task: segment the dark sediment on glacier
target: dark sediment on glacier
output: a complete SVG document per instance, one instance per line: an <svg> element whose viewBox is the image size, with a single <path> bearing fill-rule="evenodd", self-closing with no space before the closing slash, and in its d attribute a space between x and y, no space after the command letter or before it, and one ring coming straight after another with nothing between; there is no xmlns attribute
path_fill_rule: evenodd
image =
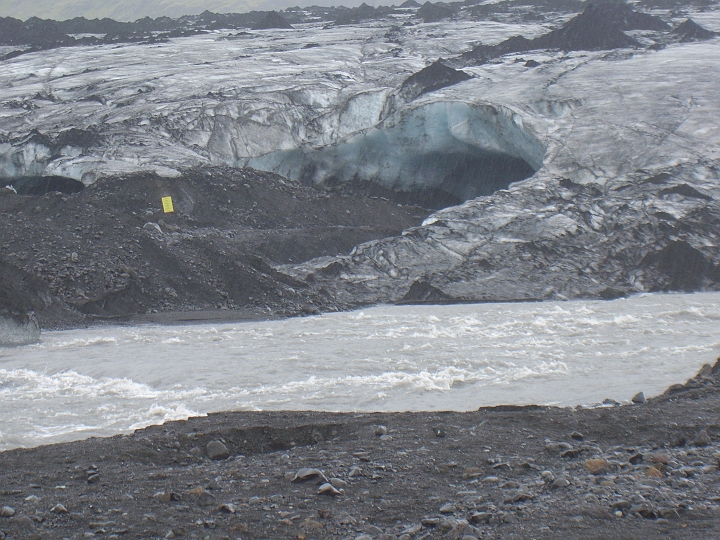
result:
<svg viewBox="0 0 720 540"><path fill-rule="evenodd" d="M341 538L424 539L579 538L587 539L626 538L694 540L719 536L717 489L720 443L720 363L706 366L688 383L673 385L664 394L644 402L589 408L560 408L548 406L497 406L470 412L435 412L348 414L316 412L226 412L142 429L128 435L0 452L4 488L0 493L0 530L7 539L58 538L98 534L146 538L207 537L209 531L219 538Z"/></svg>
<svg viewBox="0 0 720 540"><path fill-rule="evenodd" d="M0 191L0 306L6 315L21 323L29 311L35 311L44 327L64 327L102 320L121 320L134 315L162 318L157 312L198 312L196 320L210 317L234 319L277 317L340 309L331 298L308 290L304 284L277 272L272 265L306 260L318 256L340 254L365 241L395 235L425 219L430 210L415 206L397 206L396 202L347 191L318 191L269 173L223 168L189 170L179 178L166 179L150 173L108 178L73 194L64 193L60 183L74 180L41 177L30 182L14 182L18 192L34 194L26 197L4 187ZM172 196L175 213L163 214L161 204L161 197Z"/></svg>
<svg viewBox="0 0 720 540"><path fill-rule="evenodd" d="M671 32L676 36L679 37L680 42L687 42L702 41L712 39L718 35L718 33L710 31L697 24L691 19L687 19Z"/></svg>
<svg viewBox="0 0 720 540"><path fill-rule="evenodd" d="M459 58L466 63L483 63L491 59L507 54L525 52L533 50L556 49L567 51L590 50L606 50L639 46L639 42L623 33L628 30L646 30L665 31L671 28L659 17L637 12L622 1L612 1L588 4L584 11L557 29L533 39L528 39L521 36L512 37L495 46L479 45Z"/></svg>
<svg viewBox="0 0 720 540"><path fill-rule="evenodd" d="M422 18L425 23L437 22L446 19L451 18L454 14L453 10L441 3L432 3L428 1L423 4L418 10L415 15L420 18Z"/></svg>
<svg viewBox="0 0 720 540"><path fill-rule="evenodd" d="M275 11L271 11L260 21L251 27L253 30L274 29L293 29L293 26L281 15Z"/></svg>
<svg viewBox="0 0 720 540"><path fill-rule="evenodd" d="M399 90L399 95L408 102L424 94L465 81L471 78L468 74L462 71L454 69L443 64L442 59L439 59L420 71L407 78L402 84Z"/></svg>

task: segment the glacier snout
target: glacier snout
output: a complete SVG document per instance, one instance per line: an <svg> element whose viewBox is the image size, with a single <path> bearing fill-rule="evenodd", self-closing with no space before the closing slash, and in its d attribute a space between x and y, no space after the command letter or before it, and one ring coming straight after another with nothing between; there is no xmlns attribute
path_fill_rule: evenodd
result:
<svg viewBox="0 0 720 540"><path fill-rule="evenodd" d="M385 189L400 192L433 192L435 200L424 201L430 205L443 206L490 194L506 187L512 182L530 177L542 164L545 147L523 124L519 116L508 109L489 105L477 105L454 101L428 103L400 111L369 129L349 136L334 144L320 147L307 147L273 152L247 160L247 166L276 173L307 184L332 185L354 182L375 184Z"/></svg>

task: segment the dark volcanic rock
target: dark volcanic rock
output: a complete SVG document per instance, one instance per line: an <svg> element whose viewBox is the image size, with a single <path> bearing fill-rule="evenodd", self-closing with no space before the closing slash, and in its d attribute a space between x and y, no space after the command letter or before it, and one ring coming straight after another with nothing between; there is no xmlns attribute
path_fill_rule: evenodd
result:
<svg viewBox="0 0 720 540"><path fill-rule="evenodd" d="M671 26L658 17L636 11L622 0L607 0L589 4L583 13L574 19L584 19L590 22L604 22L612 25L623 31L634 30L646 30L665 31L670 30Z"/></svg>
<svg viewBox="0 0 720 540"><path fill-rule="evenodd" d="M36 196L20 196L10 189L0 189L0 314L21 322L28 311L35 310L43 327L76 326L84 320L125 317L136 314L224 310L226 318L288 315L339 309L332 301L306 290L304 285L275 270L273 264L305 261L318 256L339 254L369 240L391 236L420 223L429 211L412 206L397 207L394 202L368 198L355 193L320 192L272 174L224 168L186 170L180 177L169 179L150 174L137 174L103 179L75 194L52 193L43 185ZM164 215L160 198L172 195L176 212ZM80 185L76 180L60 179Z"/></svg>
<svg viewBox="0 0 720 540"><path fill-rule="evenodd" d="M38 314L43 322L51 325L61 320L69 324L78 324L82 318L51 293L48 283L40 278L0 259L0 318L10 319L24 326L32 323L28 314L32 312Z"/></svg>
<svg viewBox="0 0 720 540"><path fill-rule="evenodd" d="M710 196L702 193L688 184L681 184L674 186L662 190L658 193L661 195L678 194L685 197L696 198L706 200L713 200Z"/></svg>
<svg viewBox="0 0 720 540"><path fill-rule="evenodd" d="M455 299L446 294L426 281L422 280L414 281L405 295L398 303L401 304L439 304L452 303Z"/></svg>
<svg viewBox="0 0 720 540"><path fill-rule="evenodd" d="M349 9L346 11L339 14L335 21L335 25L344 25L357 24L364 20L370 20L382 15L381 11L363 2L359 7Z"/></svg>
<svg viewBox="0 0 720 540"><path fill-rule="evenodd" d="M712 39L718 35L718 33L707 30L693 21L692 19L688 19L685 21L672 31L673 34L679 37L680 42L686 42L703 41Z"/></svg>
<svg viewBox="0 0 720 540"><path fill-rule="evenodd" d="M276 29L295 29L282 15L275 11L271 11L260 21L252 27L253 30Z"/></svg>
<svg viewBox="0 0 720 540"><path fill-rule="evenodd" d="M673 291L693 291L699 289L704 283L714 278L714 265L699 251L684 241L673 241L660 251L646 255L641 264L660 274L656 290Z"/></svg>
<svg viewBox="0 0 720 540"><path fill-rule="evenodd" d="M422 18L425 23L435 22L450 18L454 15L453 10L446 6L439 3L433 3L427 2L417 11L416 16Z"/></svg>
<svg viewBox="0 0 720 540"><path fill-rule="evenodd" d="M567 51L586 50L607 50L639 46L638 42L623 32L627 30L666 30L670 28L661 18L637 12L622 1L610 1L596 4L589 4L582 13L570 20L560 28L531 40L517 35L495 46L480 45L460 57L467 63L480 64L490 59L509 54L544 49L558 49Z"/></svg>
<svg viewBox="0 0 720 540"><path fill-rule="evenodd" d="M441 58L437 61L420 71L414 74L404 81L400 88L400 94L406 101L410 101L423 94L456 84L471 78L467 73L444 65Z"/></svg>

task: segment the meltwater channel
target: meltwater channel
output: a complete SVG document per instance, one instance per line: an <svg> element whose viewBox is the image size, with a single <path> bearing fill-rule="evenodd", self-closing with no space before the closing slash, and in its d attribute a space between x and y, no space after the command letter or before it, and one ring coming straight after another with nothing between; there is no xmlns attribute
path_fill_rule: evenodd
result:
<svg viewBox="0 0 720 540"><path fill-rule="evenodd" d="M643 295L621 300L439 306L384 306L353 312L268 322L174 326L111 326L44 334L41 344L0 350L0 450L127 432L149 425L220 410L303 410L352 411L463 410L498 404L598 405L605 397L625 402L641 389L648 397L663 392L670 384L683 382L720 354L720 294L716 293Z"/></svg>

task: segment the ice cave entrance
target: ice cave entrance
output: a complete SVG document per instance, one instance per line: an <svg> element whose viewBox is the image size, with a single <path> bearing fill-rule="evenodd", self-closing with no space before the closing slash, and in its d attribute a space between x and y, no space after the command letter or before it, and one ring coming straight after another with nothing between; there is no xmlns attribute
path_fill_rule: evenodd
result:
<svg viewBox="0 0 720 540"><path fill-rule="evenodd" d="M9 185L16 191L18 195L41 196L53 192L58 192L66 194L71 194L79 192L85 187L83 183L77 180L71 178L59 176L25 176L4 181L4 185Z"/></svg>
<svg viewBox="0 0 720 540"><path fill-rule="evenodd" d="M347 184L373 194L386 196L398 202L418 204L435 209L449 206L506 188L509 184L532 176L542 165L545 147L524 125L520 117L508 109L489 105L476 105L458 102L436 102L400 112L370 128L353 134L336 143L325 146L278 151L247 160L246 166L274 172L297 181L318 186L333 186Z"/></svg>

